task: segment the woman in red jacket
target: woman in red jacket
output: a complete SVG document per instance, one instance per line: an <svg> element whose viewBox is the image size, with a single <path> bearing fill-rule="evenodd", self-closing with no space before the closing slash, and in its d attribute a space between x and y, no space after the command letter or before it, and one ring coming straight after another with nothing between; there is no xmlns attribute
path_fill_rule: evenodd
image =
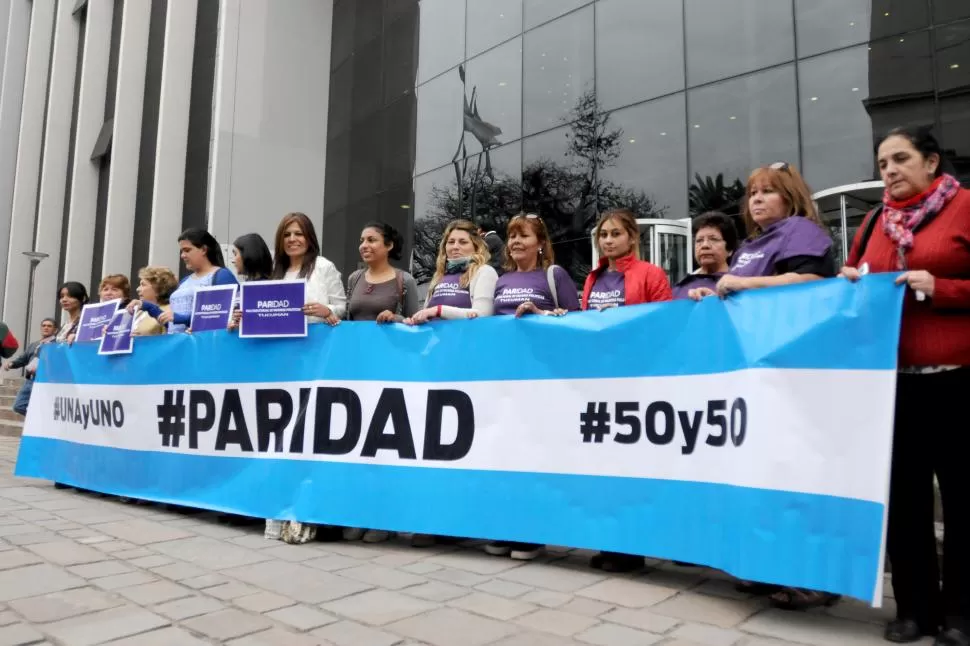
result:
<svg viewBox="0 0 970 646"><path fill-rule="evenodd" d="M582 310L595 309L601 310L611 307L672 300L672 291L668 278L661 268L640 259L640 241L639 230L633 211L623 208L606 211L601 217L594 230L601 257L598 265L587 277L583 291Z"/></svg>
<svg viewBox="0 0 970 646"><path fill-rule="evenodd" d="M887 540L898 617L886 626L885 639L899 643L912 642L943 629L934 643L938 646L970 646L970 472L966 467L970 438L963 398L970 389L970 191L961 188L956 178L943 172L944 159L940 145L927 130L896 129L878 147L878 166L886 187L881 211L872 212L856 236L843 276L856 281L863 265L873 272L902 272L896 282L909 286L904 301L900 338ZM934 473L938 480L945 517L944 558L941 589L934 528ZM876 217L868 241L863 243L863 234L871 217Z"/></svg>
<svg viewBox="0 0 970 646"><path fill-rule="evenodd" d="M582 310L594 309L601 310L619 306L672 300L672 290L666 274L657 266L640 259L640 241L639 228L632 210L623 208L610 210L603 213L594 230L601 257L598 266L588 275L583 289ZM590 567L612 572L627 572L638 569L644 565L644 556L610 552L600 552L592 557Z"/></svg>

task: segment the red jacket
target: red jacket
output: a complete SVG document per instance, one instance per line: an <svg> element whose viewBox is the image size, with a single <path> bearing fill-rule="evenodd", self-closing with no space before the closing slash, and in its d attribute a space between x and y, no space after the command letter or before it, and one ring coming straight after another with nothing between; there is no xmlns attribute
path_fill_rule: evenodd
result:
<svg viewBox="0 0 970 646"><path fill-rule="evenodd" d="M905 256L909 270L926 270L935 277L934 296L918 302L912 289L906 290L900 336L899 366L970 365L970 190L960 189L943 210L914 234L914 248ZM881 222L877 222L861 259L858 252L862 226L853 242L847 265L855 267L867 262L872 272L898 272L896 247L886 235Z"/></svg>
<svg viewBox="0 0 970 646"><path fill-rule="evenodd" d="M616 260L617 270L624 274L625 305L631 305L672 300L672 290L668 279L664 271L652 263L637 259L632 254ZM608 258L601 258L598 266L588 276L583 287L582 310L588 309L588 298L598 277L608 267Z"/></svg>

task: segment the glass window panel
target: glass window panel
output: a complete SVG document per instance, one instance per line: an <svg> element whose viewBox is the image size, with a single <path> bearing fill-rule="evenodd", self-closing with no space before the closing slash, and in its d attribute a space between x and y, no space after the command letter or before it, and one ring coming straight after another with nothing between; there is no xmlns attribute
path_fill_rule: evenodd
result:
<svg viewBox="0 0 970 646"><path fill-rule="evenodd" d="M553 19L586 4L591 0L525 0L524 5L524 25L525 29L529 29Z"/></svg>
<svg viewBox="0 0 970 646"><path fill-rule="evenodd" d="M646 204L641 196L646 196L654 205L649 214L670 219L688 218L687 199L687 159L685 95L682 93L612 112L610 116L609 127L623 130L617 146L619 154L614 164L600 169L600 175L608 184L604 191L615 193L621 202L623 195L635 195L639 204Z"/></svg>
<svg viewBox="0 0 970 646"><path fill-rule="evenodd" d="M796 24L798 39L798 54L802 57L924 28L929 25L929 14L927 0L795 0Z"/></svg>
<svg viewBox="0 0 970 646"><path fill-rule="evenodd" d="M933 11L934 22L938 24L943 23L962 18L970 17L970 3L965 0L932 0L934 12Z"/></svg>
<svg viewBox="0 0 970 646"><path fill-rule="evenodd" d="M777 0L686 0L686 12L688 85L694 86L782 63L794 59L794 30L792 24L792 8L790 3Z"/></svg>
<svg viewBox="0 0 970 646"><path fill-rule="evenodd" d="M463 60L465 52L465 2L456 0L423 0L420 1L418 83L422 83L433 77L458 64Z"/></svg>
<svg viewBox="0 0 970 646"><path fill-rule="evenodd" d="M521 33L522 29L522 0L467 0L467 17L466 56L470 58Z"/></svg>
<svg viewBox="0 0 970 646"><path fill-rule="evenodd" d="M703 178L713 178L723 173L725 186L739 179L744 182L752 169L778 161L798 162L798 129L794 72L794 65L787 65L690 91L688 95L688 128L692 183L697 173Z"/></svg>
<svg viewBox="0 0 970 646"><path fill-rule="evenodd" d="M463 217L482 224L487 229L494 229L503 235L508 220L522 210L522 140L470 157L462 167L462 182L464 189L462 196L460 212ZM452 203L457 197L457 192L453 190ZM459 210L453 207L452 212L457 216Z"/></svg>
<svg viewBox="0 0 970 646"><path fill-rule="evenodd" d="M799 74L802 130L803 172L809 184L817 191L832 187L874 179L874 169L872 146L872 123L866 108L869 103L869 86L870 52L866 45L856 47L799 62Z"/></svg>
<svg viewBox="0 0 970 646"><path fill-rule="evenodd" d="M506 143L521 138L522 104L522 40L520 36L469 61L467 67L465 92L471 102L473 90L479 118L467 121L465 139L469 154L482 150L483 146ZM500 129L499 134L488 125Z"/></svg>
<svg viewBox="0 0 970 646"><path fill-rule="evenodd" d="M955 97L943 99L940 104L942 125L941 142L948 158L954 165L958 176L964 187L970 187L970 97L964 95Z"/></svg>
<svg viewBox="0 0 970 646"><path fill-rule="evenodd" d="M646 3L641 0L602 0L596 4L596 79L597 95L604 109L613 109L682 90L685 86L683 48L683 0L656 0Z"/></svg>
<svg viewBox="0 0 970 646"><path fill-rule="evenodd" d="M970 89L970 21L962 21L944 27L936 28L935 36L938 88L941 93L947 93L955 91L965 91Z"/></svg>
<svg viewBox="0 0 970 646"><path fill-rule="evenodd" d="M459 70L456 68L417 88L417 118L415 174L420 174L449 163L458 152L463 136L463 88L459 74Z"/></svg>
<svg viewBox="0 0 970 646"><path fill-rule="evenodd" d="M400 14L395 21L385 26L383 42L383 104L391 103L403 95L413 92L416 78L415 55L418 39L417 31L418 9L415 5L411 11Z"/></svg>
<svg viewBox="0 0 970 646"><path fill-rule="evenodd" d="M931 125L935 123L935 111L932 64L928 30L872 42L869 47L869 99L867 107L877 136L895 127L918 125Z"/></svg>
<svg viewBox="0 0 970 646"><path fill-rule="evenodd" d="M557 126L570 118L570 114L584 93L593 89L593 7L590 6L527 33L524 37L524 119L523 128L525 134L531 134Z"/></svg>

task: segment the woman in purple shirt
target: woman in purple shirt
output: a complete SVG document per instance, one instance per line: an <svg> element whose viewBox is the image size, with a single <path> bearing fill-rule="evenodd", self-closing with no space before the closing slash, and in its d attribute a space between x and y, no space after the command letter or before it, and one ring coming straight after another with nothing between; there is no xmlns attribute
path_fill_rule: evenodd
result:
<svg viewBox="0 0 970 646"><path fill-rule="evenodd" d="M680 280L673 288L673 299L688 298L690 289L702 287L715 288L717 283L729 270L729 260L737 248L738 242L737 230L731 219L722 212L712 211L699 216L691 223L694 234L694 253L699 269Z"/></svg>

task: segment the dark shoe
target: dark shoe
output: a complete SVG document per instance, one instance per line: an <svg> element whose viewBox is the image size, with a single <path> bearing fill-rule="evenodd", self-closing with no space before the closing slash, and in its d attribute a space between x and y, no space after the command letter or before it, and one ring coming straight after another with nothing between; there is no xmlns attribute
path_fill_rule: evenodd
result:
<svg viewBox="0 0 970 646"><path fill-rule="evenodd" d="M922 637L935 635L938 631L934 629L923 628L918 622L912 619L895 619L887 624L884 633L885 640L896 643L909 643L919 641Z"/></svg>
<svg viewBox="0 0 970 646"><path fill-rule="evenodd" d="M841 597L833 594L801 588L785 587L771 595L769 599L772 605L779 609L793 611L805 611L810 609L835 605Z"/></svg>
<svg viewBox="0 0 970 646"><path fill-rule="evenodd" d="M58 482L54 482L54 485L55 489L66 489L70 488L70 486L66 484Z"/></svg>
<svg viewBox="0 0 970 646"><path fill-rule="evenodd" d="M939 634L934 642L934 646L970 646L970 635L963 631L955 628L950 628Z"/></svg>
<svg viewBox="0 0 970 646"><path fill-rule="evenodd" d="M771 584L752 581L747 581L741 580L735 586L736 591L755 596L767 596L776 593L784 587L775 584Z"/></svg>
<svg viewBox="0 0 970 646"><path fill-rule="evenodd" d="M646 564L643 556L639 556L619 553L607 552L600 552L592 557L590 561L590 566L595 569L600 569L607 572L618 573L632 572L641 568Z"/></svg>

